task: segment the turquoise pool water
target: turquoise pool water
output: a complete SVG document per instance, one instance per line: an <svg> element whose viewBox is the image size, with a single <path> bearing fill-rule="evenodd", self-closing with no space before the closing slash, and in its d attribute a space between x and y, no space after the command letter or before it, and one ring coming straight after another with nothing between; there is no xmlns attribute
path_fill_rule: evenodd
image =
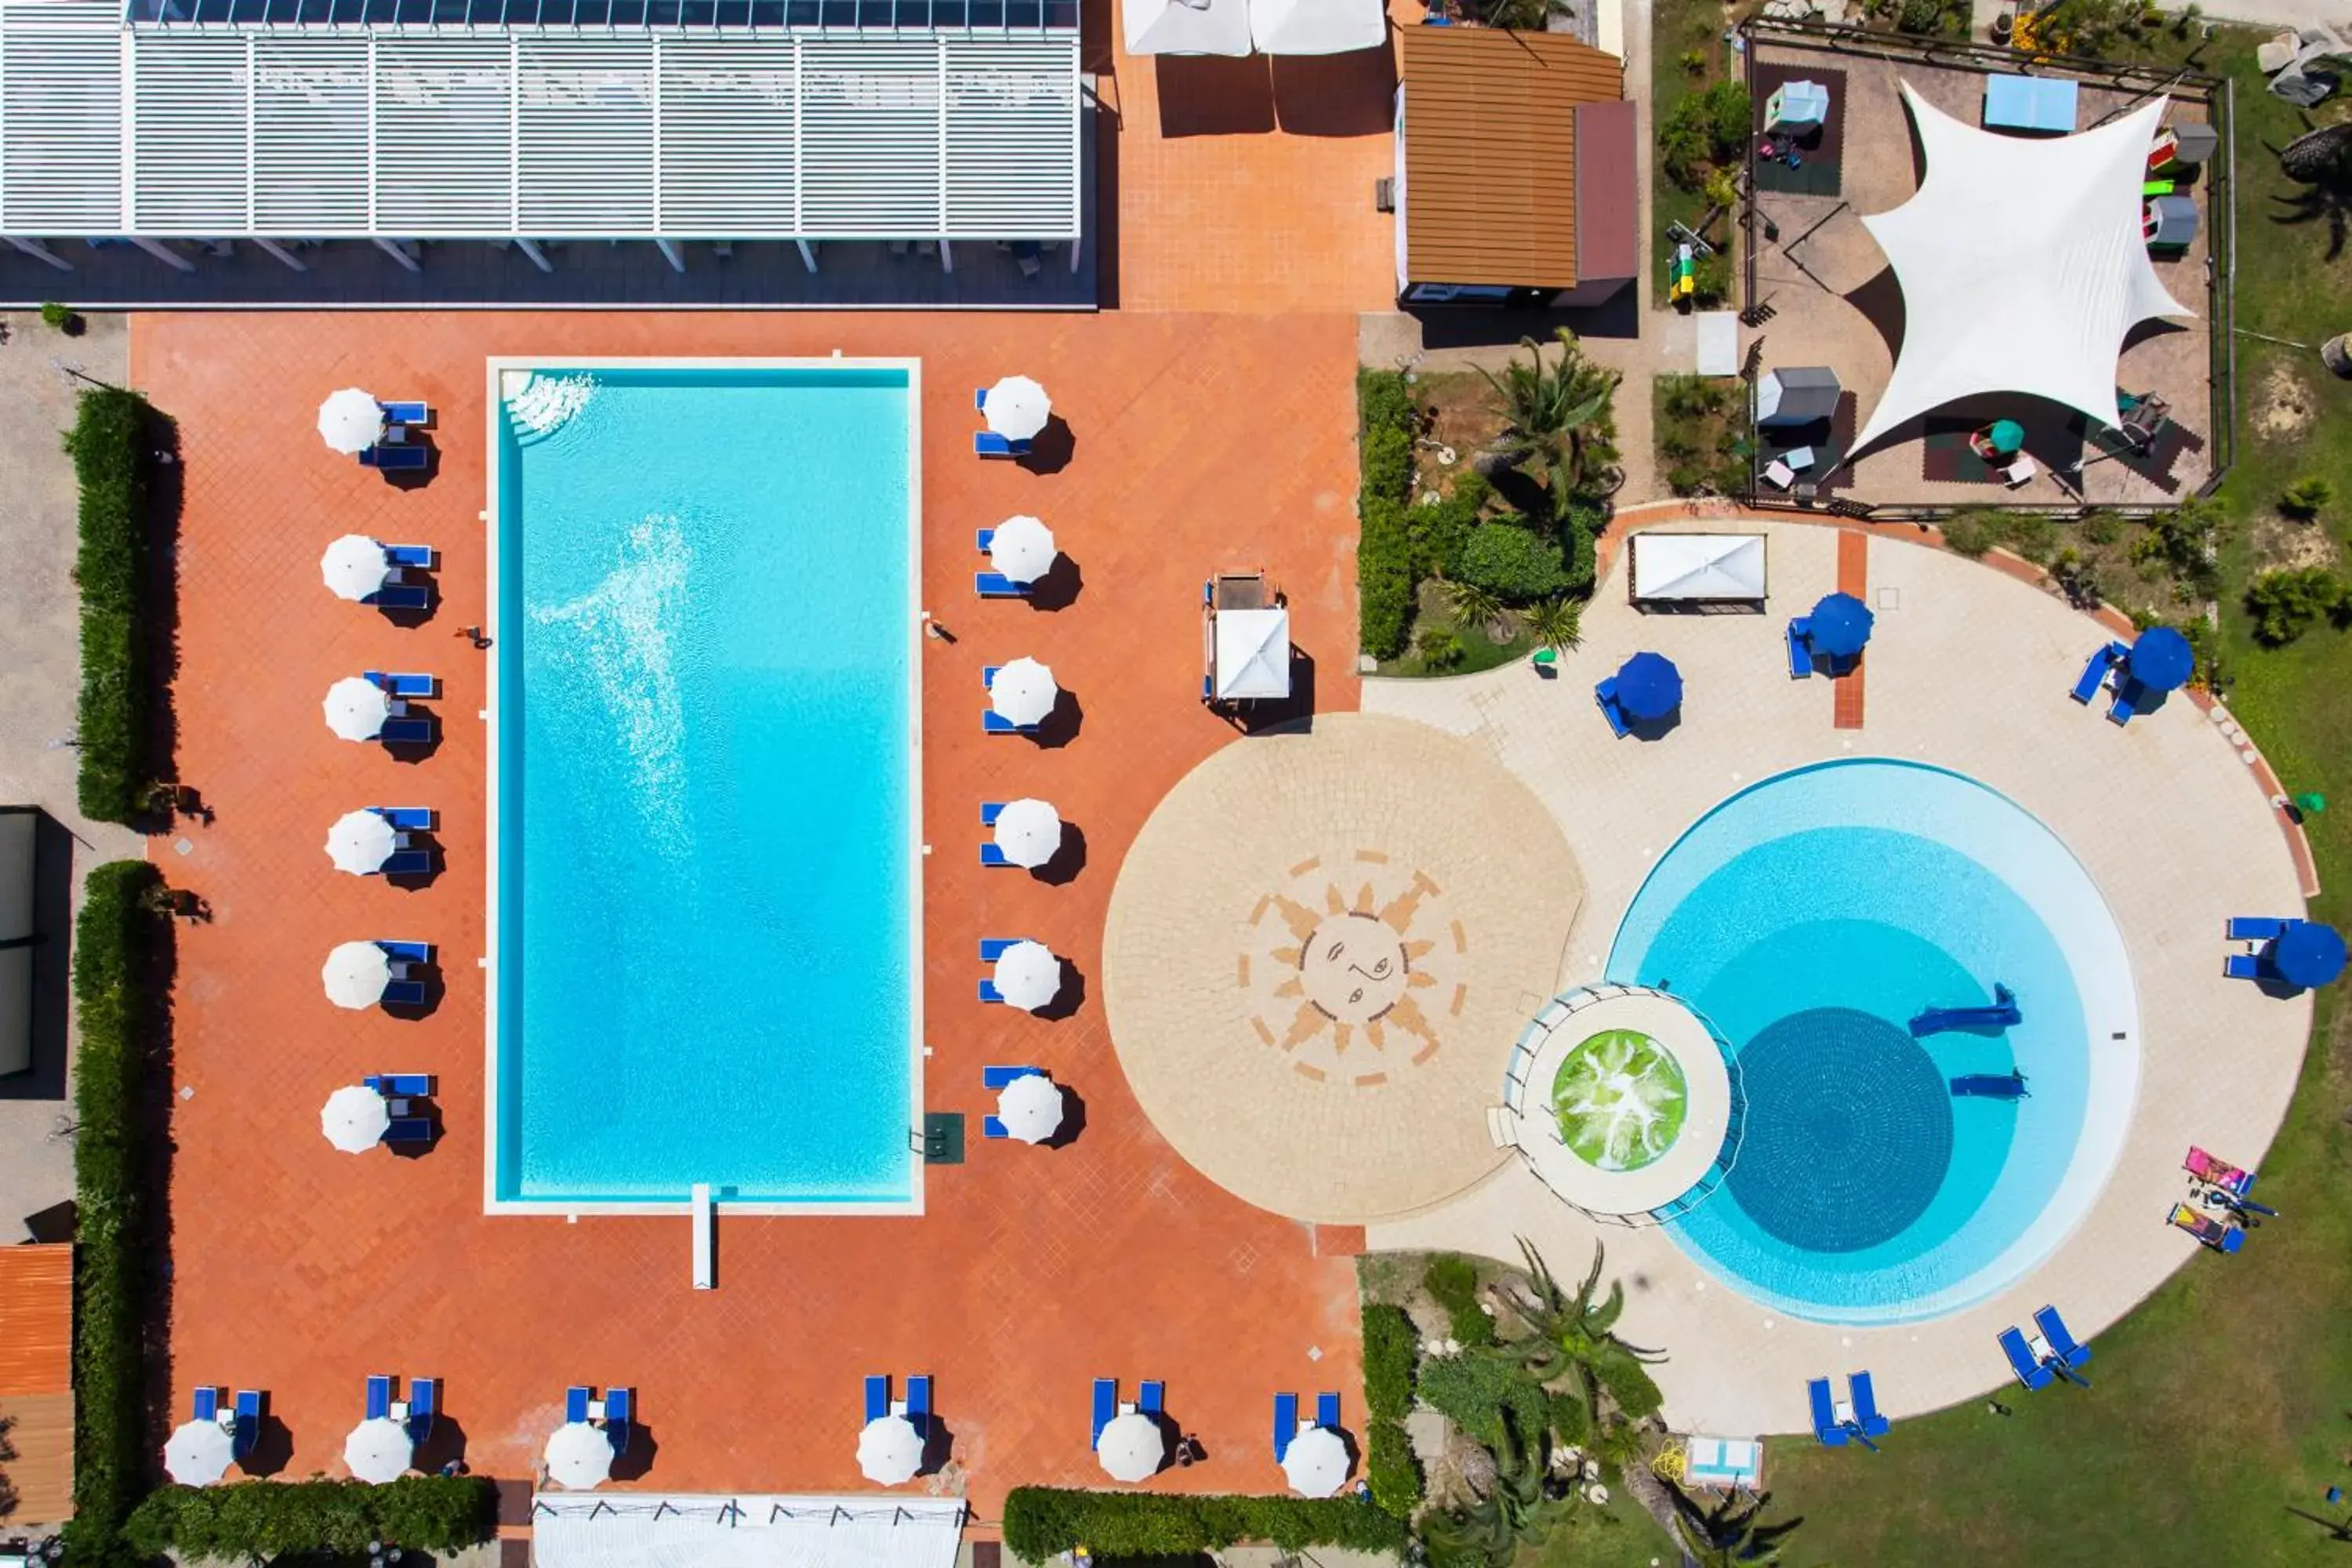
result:
<svg viewBox="0 0 2352 1568"><path fill-rule="evenodd" d="M911 377L907 368L501 369L497 509L497 945L492 1201L559 1205L682 1203L696 1182L736 1201L814 1205L908 1205L914 1196L916 967Z"/></svg>
<svg viewBox="0 0 2352 1568"><path fill-rule="evenodd" d="M1737 1047L1748 1103L1743 1143L1725 1188L1669 1228L1681 1247L1729 1284L1794 1315L1837 1321L1893 1321L1937 1315L1993 1292L2046 1257L2094 1196L2117 1153L2137 1080L2137 1024L2126 958L2110 914L2082 866L2040 822L2005 797L1954 773L1906 763L1859 759L1800 770L1750 786L1702 818L1658 862L1622 921L1606 968L1610 980L1665 986L1704 1012ZM2015 992L2024 1021L2004 1031L1910 1037L1907 1020L1928 1006L1986 1004L1997 981ZM2029 1097L2007 1101L1955 1095L1954 1077L2023 1072Z"/></svg>

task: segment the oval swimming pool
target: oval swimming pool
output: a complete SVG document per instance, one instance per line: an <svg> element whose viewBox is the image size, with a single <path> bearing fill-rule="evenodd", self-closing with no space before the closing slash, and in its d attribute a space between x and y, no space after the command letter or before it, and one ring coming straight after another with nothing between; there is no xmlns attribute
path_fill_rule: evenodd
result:
<svg viewBox="0 0 2352 1568"><path fill-rule="evenodd" d="M1770 777L1724 801L1685 833L1654 867L1621 923L1606 970L1610 980L1667 988L1705 1014L1737 1048L1747 1098L1743 1142L1724 1189L1669 1228L1683 1249L1735 1289L1796 1316L1829 1321L1892 1322L1940 1315L2001 1289L2045 1258L2086 1211L2119 1154L2138 1078L2138 1026L2127 956L2111 914L2087 873L2056 837L2017 804L1966 777L1924 764L1857 758ZM1988 1005L1997 983L2013 992L2023 1018L2016 1026L1912 1036L1908 1021L1927 1008ZM1979 1082L2021 1072L2022 1099L1966 1092Z"/></svg>

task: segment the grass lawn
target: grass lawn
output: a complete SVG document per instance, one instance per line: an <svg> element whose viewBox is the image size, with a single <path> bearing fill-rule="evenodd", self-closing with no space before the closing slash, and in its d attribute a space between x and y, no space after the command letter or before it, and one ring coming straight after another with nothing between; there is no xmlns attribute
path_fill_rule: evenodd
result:
<svg viewBox="0 0 2352 1568"><path fill-rule="evenodd" d="M1721 0L1656 0L1653 9L1651 110L1653 127L1663 124L1682 100L1717 79L1745 70L1744 57L1735 56L1721 37L1728 23ZM1703 194L1682 189L1668 177L1661 160L1653 160L1653 237L1651 254L1661 272L1674 247L1665 237L1669 225L1675 222L1695 227L1708 205ZM1717 230L1727 258L1734 253L1728 237L1734 230L1719 219ZM1683 60L1693 52L1705 60L1704 69L1691 70ZM1671 309L1662 283L1655 293L1658 309Z"/></svg>
<svg viewBox="0 0 2352 1568"><path fill-rule="evenodd" d="M2263 1193L2284 1212L2233 1258L2200 1255L2124 1322L2096 1338L2092 1390L2004 1391L2007 1418L1974 1404L1899 1425L1879 1456L1777 1439L1769 1458L1775 1516L1803 1515L1784 1559L1793 1567L2019 1563L2047 1568L2352 1562L2294 1508L2326 1513L2322 1489L2352 1480L2352 1013L2333 992L2322 996L2315 1038L2287 1125L2261 1163ZM2352 536L2352 384L2330 378L2311 353L2241 338L2238 463L2221 492L2238 521L2225 549L2221 641L2228 700L2293 790L2321 789L2341 804L2310 824L2324 885L2319 914L2352 922L2352 634L2321 627L2283 650L2252 642L2239 601L2251 573L2275 557L2277 494L2287 482L2315 473L2332 479L2338 498L2303 543L2307 553L2340 552ZM2287 189L2267 152L2296 132L2295 112L2267 93L2251 61L2256 33L2231 31L2205 51L2210 66L2237 79L2241 328L2311 343L2352 325L2352 254L2326 262L2324 226L2276 226L2270 194Z"/></svg>
<svg viewBox="0 0 2352 1568"><path fill-rule="evenodd" d="M1532 653L1537 645L1527 634L1514 615L1507 616L1512 636L1498 642L1490 634L1502 626L1457 626L1447 599L1444 584L1433 578L1420 584L1417 595L1416 637L1426 628L1444 628L1454 632L1462 653L1459 660L1438 669L1429 666L1416 647L1397 660L1381 662L1377 672L1382 676L1416 677L1435 675L1451 676L1473 674L1493 668Z"/></svg>

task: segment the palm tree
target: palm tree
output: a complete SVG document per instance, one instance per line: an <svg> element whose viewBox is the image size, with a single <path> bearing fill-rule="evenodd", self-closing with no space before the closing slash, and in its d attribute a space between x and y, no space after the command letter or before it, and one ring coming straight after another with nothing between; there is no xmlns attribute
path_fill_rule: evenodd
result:
<svg viewBox="0 0 2352 1568"><path fill-rule="evenodd" d="M1461 581L1448 581L1445 589L1454 626L1459 630L1488 627L1504 616L1505 607L1498 596L1483 585Z"/></svg>
<svg viewBox="0 0 2352 1568"><path fill-rule="evenodd" d="M1496 1455L1496 1477L1486 1494L1465 1507L1432 1513L1422 1527L1433 1568L1508 1568L1522 1542L1541 1543L1556 1522L1557 1510L1545 1492L1546 1474L1541 1454L1521 1439L1507 1421L1503 1425L1504 1450Z"/></svg>
<svg viewBox="0 0 2352 1568"><path fill-rule="evenodd" d="M1504 1351L1516 1356L1537 1381L1547 1384L1570 1376L1597 1424L1603 1412L1603 1391L1622 1413L1639 1419L1657 1409L1662 1398L1643 1364L1664 1359L1661 1353L1627 1345L1611 1331L1623 1310L1622 1282L1612 1282L1605 1300L1595 1300L1606 1253L1598 1242L1591 1268L1572 1298L1559 1287L1533 1247L1522 1237L1518 1241L1535 1292L1536 1303L1522 1312L1532 1332L1505 1344Z"/></svg>
<svg viewBox="0 0 2352 1568"><path fill-rule="evenodd" d="M1573 333L1562 327L1555 331L1561 352L1558 364L1546 365L1540 345L1531 336L1520 339L1528 356L1524 362L1515 357L1499 376L1481 367L1480 373L1503 400L1509 446L1501 455L1510 468L1539 460L1555 512L1563 516L1571 497L1595 487L1614 458L1612 401L1622 374L1586 360Z"/></svg>
<svg viewBox="0 0 2352 1568"><path fill-rule="evenodd" d="M1687 1557L1702 1568L1738 1568L1744 1563L1769 1566L1780 1561L1780 1541L1801 1522L1801 1518L1759 1526L1755 1521L1769 1500L1769 1493L1749 1497L1729 1496L1705 1510L1685 1493L1673 1491L1675 1530Z"/></svg>
<svg viewBox="0 0 2352 1568"><path fill-rule="evenodd" d="M2352 236L2352 121L2310 131L2277 152L2283 174L2304 187L2292 195L2272 195L2285 210L2273 216L2273 222L2292 225L2324 221L2329 237L2326 258L2331 261L2342 253Z"/></svg>
<svg viewBox="0 0 2352 1568"><path fill-rule="evenodd" d="M2282 170L2289 179L2306 184L2318 182L2352 156L2352 121L2316 129L2295 139L2277 153Z"/></svg>
<svg viewBox="0 0 2352 1568"><path fill-rule="evenodd" d="M1522 612L1522 618L1528 631L1543 647L1564 651L1577 645L1580 639L1580 602L1566 597L1557 597L1530 606Z"/></svg>

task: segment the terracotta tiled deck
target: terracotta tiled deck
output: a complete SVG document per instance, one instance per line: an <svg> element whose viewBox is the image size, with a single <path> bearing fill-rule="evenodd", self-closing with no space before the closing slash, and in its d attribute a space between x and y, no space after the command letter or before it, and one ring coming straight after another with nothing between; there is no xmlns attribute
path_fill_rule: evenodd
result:
<svg viewBox="0 0 2352 1568"><path fill-rule="evenodd" d="M1125 848L1160 795L1234 732L1199 707L1198 584L1206 571L1265 563L1286 587L1323 710L1353 710L1352 320L1109 316L1045 321L919 316L184 316L135 322L133 379L181 423L187 485L181 561L180 773L218 813L151 852L215 915L184 937L177 994L173 1342L176 1405L203 1380L266 1387L292 1434L291 1473L336 1472L367 1373L438 1374L477 1471L527 1477L569 1382L634 1382L655 1447L648 1488L855 1489L859 1373L929 1372L979 1510L992 1518L1010 1484L1100 1480L1085 1442L1089 1377L1166 1378L1171 1414L1207 1445L1207 1462L1159 1479L1160 1488L1278 1490L1264 1433L1273 1391L1360 1390L1349 1242L1246 1208L1183 1165L1137 1111L1107 1042L1097 997L1058 1024L975 1002L968 947L983 929L1034 930L1096 977L1106 901ZM482 1179L482 704L487 663L456 634L481 616L485 354L824 354L922 356L926 575L929 604L957 640L925 645L929 1105L972 1119L969 1164L932 1171L920 1220L721 1219L718 1291L691 1292L687 1220L484 1218ZM350 383L436 405L443 463L428 486L403 490L324 450L312 430L319 397ZM330 679L367 667L437 670L447 683L439 752L413 766L329 735L318 702ZM423 1159L339 1155L318 1134L317 1108L333 1087L392 1068L439 1073L449 1135ZM317 973L333 941L384 933L442 943L449 994L424 1021L336 1011ZM352 805L421 802L442 808L448 870L415 893L333 873L320 848L326 824ZM349 529L442 548L440 611L413 630L328 595L314 564L326 541ZM1082 594L1058 613L971 600L971 528L1027 509L1045 515L1085 574ZM970 388L1015 368L1044 378L1076 432L1073 460L1052 475L971 458ZM974 803L1034 789L1086 833L1087 864L1063 888L977 864ZM1084 1135L1058 1153L981 1142L982 1061L1037 1061L1073 1086L1087 1106ZM1082 731L1061 751L979 734L978 667L1021 651L1048 658L1084 706Z"/></svg>

